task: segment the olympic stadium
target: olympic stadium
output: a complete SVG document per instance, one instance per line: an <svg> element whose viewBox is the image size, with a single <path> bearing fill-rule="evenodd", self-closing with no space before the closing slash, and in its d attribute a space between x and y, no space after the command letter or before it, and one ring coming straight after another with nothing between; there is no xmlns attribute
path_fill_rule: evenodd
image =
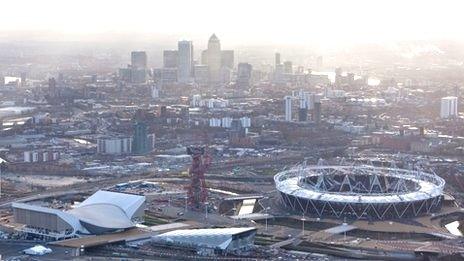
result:
<svg viewBox="0 0 464 261"><path fill-rule="evenodd" d="M419 170L412 170L364 165L343 166L339 165L331 166L316 165L318 166L301 166L280 172L274 178L275 184L284 205L294 212L309 216L375 220L409 218L430 214L439 211L442 204L445 181L437 175Z"/></svg>

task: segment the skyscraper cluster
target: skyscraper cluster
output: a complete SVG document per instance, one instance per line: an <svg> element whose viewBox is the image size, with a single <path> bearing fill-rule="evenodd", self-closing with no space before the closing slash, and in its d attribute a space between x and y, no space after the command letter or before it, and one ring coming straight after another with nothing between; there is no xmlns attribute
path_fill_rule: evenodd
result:
<svg viewBox="0 0 464 261"><path fill-rule="evenodd" d="M234 67L234 50L221 50L221 44L219 39L214 33L209 39L206 50L202 50L200 62L194 59L194 51L193 42L184 40L178 42L178 46L177 50L165 50L163 53L163 67L159 73L162 84L175 84L173 83L188 84L195 83L202 86L215 86L227 84L231 82L232 71Z"/></svg>

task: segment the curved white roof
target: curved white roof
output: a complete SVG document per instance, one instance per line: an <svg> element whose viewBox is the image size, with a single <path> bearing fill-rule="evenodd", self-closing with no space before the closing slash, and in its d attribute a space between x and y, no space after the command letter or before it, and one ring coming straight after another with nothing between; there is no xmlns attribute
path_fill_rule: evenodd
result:
<svg viewBox="0 0 464 261"><path fill-rule="evenodd" d="M110 232L114 230L127 229L135 226L132 220L137 211L145 203L145 196L141 196L129 194L105 191L100 190L85 200L75 208L68 211L62 211L55 209L20 203L12 203L13 208L19 208L34 211L48 213L56 215L73 227L75 233L78 232L85 234L94 233L101 233Z"/></svg>
<svg viewBox="0 0 464 261"><path fill-rule="evenodd" d="M103 228L116 229L124 229L129 228L134 226L131 220L125 213L122 209L115 205L104 203L100 203L96 204L88 205L76 208L68 212L78 218L82 221L89 224L99 227Z"/></svg>
<svg viewBox="0 0 464 261"><path fill-rule="evenodd" d="M96 204L100 204L104 203L114 205L122 209L129 218L132 218L135 213L139 208L145 201L145 196L141 196L137 195L122 193L107 191L99 190L91 196L84 201L78 205L78 208L84 207L84 206Z"/></svg>

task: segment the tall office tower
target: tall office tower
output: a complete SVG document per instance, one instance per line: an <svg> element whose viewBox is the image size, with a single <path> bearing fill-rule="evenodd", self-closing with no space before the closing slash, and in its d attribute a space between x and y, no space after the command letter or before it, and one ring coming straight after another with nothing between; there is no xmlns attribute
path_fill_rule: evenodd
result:
<svg viewBox="0 0 464 261"><path fill-rule="evenodd" d="M177 74L178 74L177 79L179 82L186 83L191 82L193 77L193 46L192 41L179 41L178 46L177 44L178 49L178 53Z"/></svg>
<svg viewBox="0 0 464 261"><path fill-rule="evenodd" d="M293 66L291 61L288 61L284 62L284 73L288 74L292 74L293 72Z"/></svg>
<svg viewBox="0 0 464 261"><path fill-rule="evenodd" d="M203 50L201 53L201 64L206 65L208 64L208 50Z"/></svg>
<svg viewBox="0 0 464 261"><path fill-rule="evenodd" d="M131 83L136 83L141 84L146 82L147 70L142 68L132 68L130 71L130 77Z"/></svg>
<svg viewBox="0 0 464 261"><path fill-rule="evenodd" d="M354 84L355 78L355 74L353 73L347 73L347 82L350 87ZM397 84L393 85L393 86L397 86L395 85Z"/></svg>
<svg viewBox="0 0 464 261"><path fill-rule="evenodd" d="M147 125L143 122L136 122L134 126L134 133L132 145L132 152L136 154L143 154L149 152L148 141Z"/></svg>
<svg viewBox="0 0 464 261"><path fill-rule="evenodd" d="M237 77L237 88L241 90L245 90L249 89L250 85L251 78L252 74L252 65L248 63L240 63L238 64Z"/></svg>
<svg viewBox="0 0 464 261"><path fill-rule="evenodd" d="M339 67L335 69L335 84L337 87L341 85L342 81L342 69Z"/></svg>
<svg viewBox="0 0 464 261"><path fill-rule="evenodd" d="M292 121L292 96L286 96L284 97L285 105L285 121Z"/></svg>
<svg viewBox="0 0 464 261"><path fill-rule="evenodd" d="M443 97L441 100L441 104L440 117L443 118L453 118L458 116L458 109L457 111L458 103L458 98L453 96L448 96L450 97Z"/></svg>
<svg viewBox="0 0 464 261"><path fill-rule="evenodd" d="M162 68L160 74L160 78L162 86L165 86L173 84L177 82L178 80L178 75L177 68Z"/></svg>
<svg viewBox="0 0 464 261"><path fill-rule="evenodd" d="M59 72L57 82L61 84L65 83L64 82L64 73L63 72Z"/></svg>
<svg viewBox="0 0 464 261"><path fill-rule="evenodd" d="M277 66L281 64L281 57L280 53L275 53L275 68L277 68Z"/></svg>
<svg viewBox="0 0 464 261"><path fill-rule="evenodd" d="M306 106L307 109L309 110L313 109L314 105L315 97L315 95L309 92L304 92L303 95L304 102Z"/></svg>
<svg viewBox="0 0 464 261"><path fill-rule="evenodd" d="M193 65L194 67L193 58L193 45L191 41L179 41L178 44L178 81L182 83L188 83L192 81L193 73Z"/></svg>
<svg viewBox="0 0 464 261"><path fill-rule="evenodd" d="M281 64L277 64L279 65L276 65L274 73L274 82L279 83L284 83L285 80L284 75L284 66Z"/></svg>
<svg viewBox="0 0 464 261"><path fill-rule="evenodd" d="M221 56L221 52L220 41L214 33L210 38L208 42L207 59L209 70L210 79L210 83L215 84L219 83L220 79Z"/></svg>
<svg viewBox="0 0 464 261"><path fill-rule="evenodd" d="M21 87L25 87L26 85L26 80L27 76L26 72L21 72L20 76L21 82Z"/></svg>
<svg viewBox="0 0 464 261"><path fill-rule="evenodd" d="M226 66L222 66L220 70L220 83L223 84L229 84L231 80L232 76L232 68L230 68Z"/></svg>
<svg viewBox="0 0 464 261"><path fill-rule="evenodd" d="M176 68L178 65L178 51L176 50L164 50L163 53L163 67L166 68Z"/></svg>
<svg viewBox="0 0 464 261"><path fill-rule="evenodd" d="M147 55L145 51L132 51L131 54L131 64L132 68L142 69L146 69L147 67Z"/></svg>
<svg viewBox="0 0 464 261"><path fill-rule="evenodd" d="M316 102L314 103L313 116L313 120L318 124L320 123L321 119L321 104L320 102Z"/></svg>
<svg viewBox="0 0 464 261"><path fill-rule="evenodd" d="M298 118L300 122L308 121L307 120L308 109L306 108L299 108L298 114Z"/></svg>
<svg viewBox="0 0 464 261"><path fill-rule="evenodd" d="M234 68L234 51L232 50L224 50L222 51L221 52L221 65L222 67L226 67L231 69Z"/></svg>
<svg viewBox="0 0 464 261"><path fill-rule="evenodd" d="M53 98L53 97L57 97L58 95L58 91L56 86L56 82L55 78L49 78L48 84L49 86L49 96Z"/></svg>
<svg viewBox="0 0 464 261"><path fill-rule="evenodd" d="M194 75L195 83L196 83L201 86L207 86L209 81L209 70L207 65L195 65L194 68Z"/></svg>
<svg viewBox="0 0 464 261"><path fill-rule="evenodd" d="M298 117L299 121L307 121L308 103L306 99L306 92L304 92L300 90L299 97L299 106Z"/></svg>
<svg viewBox="0 0 464 261"><path fill-rule="evenodd" d="M323 66L323 56L318 56L316 60L316 67L317 69L321 69Z"/></svg>

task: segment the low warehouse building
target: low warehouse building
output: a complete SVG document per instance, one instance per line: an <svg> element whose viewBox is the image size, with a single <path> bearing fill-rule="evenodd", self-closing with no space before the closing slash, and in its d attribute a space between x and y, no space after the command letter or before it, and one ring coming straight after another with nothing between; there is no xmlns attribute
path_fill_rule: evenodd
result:
<svg viewBox="0 0 464 261"><path fill-rule="evenodd" d="M183 247L195 250L199 254L211 254L216 253L220 254L233 253L237 253L251 249L254 244L254 238L258 229L252 227L244 227L240 228L223 228L201 229L189 229L177 230L158 235L153 237L153 243L171 246L176 246Z"/></svg>

